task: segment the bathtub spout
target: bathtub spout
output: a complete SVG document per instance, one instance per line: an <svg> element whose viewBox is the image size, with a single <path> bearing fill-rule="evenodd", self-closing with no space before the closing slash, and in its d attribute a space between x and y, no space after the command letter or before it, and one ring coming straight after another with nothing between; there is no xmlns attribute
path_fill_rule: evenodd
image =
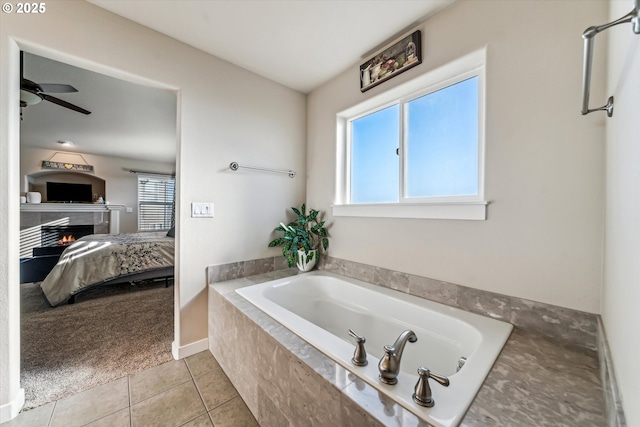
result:
<svg viewBox="0 0 640 427"><path fill-rule="evenodd" d="M382 382L388 384L396 384L398 375L400 370L400 364L404 348L407 341L412 342L417 342L417 335L411 330L404 330L392 346L386 345L384 347L384 354L379 363L379 377Z"/></svg>

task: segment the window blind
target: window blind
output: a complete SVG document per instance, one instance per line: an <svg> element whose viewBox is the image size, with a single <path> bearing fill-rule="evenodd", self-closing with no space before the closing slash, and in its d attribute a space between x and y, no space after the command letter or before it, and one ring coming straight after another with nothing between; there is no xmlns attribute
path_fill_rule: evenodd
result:
<svg viewBox="0 0 640 427"><path fill-rule="evenodd" d="M175 177L167 175L146 175L140 174L138 177L138 231L165 230L171 228L175 188Z"/></svg>

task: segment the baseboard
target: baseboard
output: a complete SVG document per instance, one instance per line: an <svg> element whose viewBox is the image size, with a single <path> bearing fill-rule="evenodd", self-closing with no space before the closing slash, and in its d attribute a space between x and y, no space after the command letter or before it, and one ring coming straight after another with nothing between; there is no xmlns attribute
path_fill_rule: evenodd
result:
<svg viewBox="0 0 640 427"><path fill-rule="evenodd" d="M175 360L179 360L208 349L208 338L206 338L180 347L174 340L172 343L172 354Z"/></svg>
<svg viewBox="0 0 640 427"><path fill-rule="evenodd" d="M20 388L14 400L6 404L0 406L0 424L7 422L11 420L17 416L24 405L25 401L25 393L23 388Z"/></svg>

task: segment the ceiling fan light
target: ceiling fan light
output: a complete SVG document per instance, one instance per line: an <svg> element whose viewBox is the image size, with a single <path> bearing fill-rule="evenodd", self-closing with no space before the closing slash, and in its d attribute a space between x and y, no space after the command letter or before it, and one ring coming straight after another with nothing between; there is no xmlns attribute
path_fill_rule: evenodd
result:
<svg viewBox="0 0 640 427"><path fill-rule="evenodd" d="M41 102L42 102L43 98L36 94L25 90L20 90L20 99L21 103L25 103L27 106L37 104Z"/></svg>

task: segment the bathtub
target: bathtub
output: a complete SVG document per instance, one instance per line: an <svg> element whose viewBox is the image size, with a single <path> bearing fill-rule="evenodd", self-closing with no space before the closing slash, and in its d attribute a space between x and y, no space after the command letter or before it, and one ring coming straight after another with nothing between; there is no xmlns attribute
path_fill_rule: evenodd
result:
<svg viewBox="0 0 640 427"><path fill-rule="evenodd" d="M236 289L240 295L345 368L422 419L436 426L447 427L459 424L508 338L513 328L511 324L475 314L358 280L323 271L316 271ZM397 385L387 385L378 379L378 364L385 344L392 344L405 328L413 330L419 339L414 343L406 342ZM429 380L436 405L430 409L417 405L412 399L419 366L425 366L434 373L447 376L451 382L448 388ZM349 328L366 338L367 366L356 366L351 362L356 342L348 333ZM465 365L456 373L460 357L466 357Z"/></svg>

